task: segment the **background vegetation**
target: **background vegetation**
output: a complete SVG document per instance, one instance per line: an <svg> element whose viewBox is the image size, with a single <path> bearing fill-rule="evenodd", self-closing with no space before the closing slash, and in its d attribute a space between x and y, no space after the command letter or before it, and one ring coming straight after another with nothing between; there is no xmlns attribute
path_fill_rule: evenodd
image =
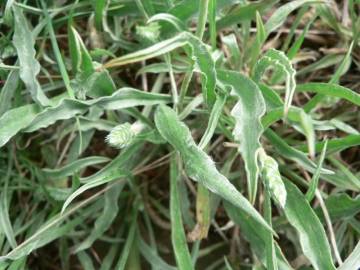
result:
<svg viewBox="0 0 360 270"><path fill-rule="evenodd" d="M0 269L186 269L279 269L354 270L360 268L359 220L360 100L359 0L329 1L297 0L293 1L197 0L51 0L1 0L0 34L0 172Z"/></svg>

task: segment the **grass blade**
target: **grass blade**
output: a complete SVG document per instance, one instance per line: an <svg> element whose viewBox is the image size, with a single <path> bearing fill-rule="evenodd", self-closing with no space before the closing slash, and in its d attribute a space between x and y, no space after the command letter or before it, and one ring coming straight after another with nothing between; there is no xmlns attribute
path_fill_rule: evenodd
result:
<svg viewBox="0 0 360 270"><path fill-rule="evenodd" d="M352 252L340 267L336 268L339 270L348 270L359 269L360 265L360 242L358 242L356 246Z"/></svg>
<svg viewBox="0 0 360 270"><path fill-rule="evenodd" d="M261 216L253 207L229 181L226 177L219 173L210 157L205 154L195 143L188 128L179 119L175 112L170 108L164 105L158 107L155 116L155 124L161 135L178 151L179 151L185 166L185 170L191 179L202 184L210 190L248 213L253 218L267 230L272 231L270 227Z"/></svg>
<svg viewBox="0 0 360 270"><path fill-rule="evenodd" d="M332 261L331 253L329 244L327 240L325 232L319 220L302 193L297 188L294 184L287 181L285 183L287 194L287 200L284 211L288 221L298 232L300 243L305 256L308 258L316 270L321 270L325 269L334 270L336 269Z"/></svg>
<svg viewBox="0 0 360 270"><path fill-rule="evenodd" d="M249 219L247 213L240 209L234 206L227 202L224 202L226 212L235 224L239 225L243 233L244 237L250 244L252 249L256 255L260 259L264 266L266 265L266 257L265 248L267 241L268 231L263 228L259 228L253 220ZM282 253L277 243L275 243L275 249L277 261L278 266L280 270L293 270Z"/></svg>
<svg viewBox="0 0 360 270"><path fill-rule="evenodd" d="M268 21L266 22L265 27L267 35L274 31L281 26L289 15L289 14L303 5L308 3L315 2L319 2L321 1L307 0L296 0L285 4L277 9L272 15Z"/></svg>
<svg viewBox="0 0 360 270"><path fill-rule="evenodd" d="M120 89L110 96L101 97L97 99L83 101L79 100L63 99L56 105L40 111L38 106L34 105L27 105L13 109L5 113L0 119L0 147L7 143L7 142L21 130L28 132L32 132L49 126L55 123L56 121L69 119L86 112L92 107L96 106L108 110L115 110L119 109L145 105L151 105L170 102L171 100L168 95L149 93L130 88L124 88Z"/></svg>
<svg viewBox="0 0 360 270"><path fill-rule="evenodd" d="M15 27L13 39L13 43L16 49L19 60L20 68L20 77L26 86L32 97L35 102L43 106L47 106L50 105L50 101L45 95L36 77L40 71L40 65L35 56L36 52L34 48L35 42L27 23L26 19L23 14L21 9L15 5L12 5L13 14L14 18L14 25Z"/></svg>
<svg viewBox="0 0 360 270"><path fill-rule="evenodd" d="M211 105L215 102L216 97L215 92L216 75L215 64L205 44L203 44L201 40L191 34L186 32L182 32L174 37L160 42L154 45L139 51L112 60L103 65L104 68L110 68L129 64L145 60L159 56L170 52L185 45L189 45L192 49L193 57L194 57L202 76L203 95L207 103Z"/></svg>
<svg viewBox="0 0 360 270"><path fill-rule="evenodd" d="M318 183L320 176L321 169L325 158L327 147L327 143L328 141L326 140L323 147L317 168L311 180L309 188L305 195L306 198L308 202L311 202L315 195L316 190L318 185Z"/></svg>
<svg viewBox="0 0 360 270"><path fill-rule="evenodd" d="M287 56L283 52L273 49L268 50L256 64L254 68L253 77L255 82L259 83L261 78L267 69L274 66L275 71L282 72L286 77L286 88L284 106L284 115L286 116L291 105L293 97L295 92L296 86L296 82L295 78L296 72Z"/></svg>
<svg viewBox="0 0 360 270"><path fill-rule="evenodd" d="M69 176L82 169L89 166L97 164L104 163L110 161L110 159L105 157L98 156L91 156L93 157L89 157L77 160L61 168L56 169L52 169L44 168L43 171L46 177L53 178L63 178Z"/></svg>
<svg viewBox="0 0 360 270"><path fill-rule="evenodd" d="M244 159L247 175L249 199L251 203L254 203L256 195L259 170L257 163L257 151L261 146L259 140L263 130L260 120L265 113L265 102L260 90L254 82L237 72L225 71L218 71L218 78L223 84L231 87L238 101L232 110L231 115L235 118L236 122L233 132L234 137L236 141L240 141L239 151Z"/></svg>
<svg viewBox="0 0 360 270"><path fill-rule="evenodd" d="M74 253L90 248L95 241L104 234L104 233L111 225L116 217L118 213L119 208L118 204L118 200L121 193L125 184L124 182L119 182L106 191L104 195L104 206L103 210L101 214L97 219L94 225L94 229L91 232L86 239L76 246Z"/></svg>
<svg viewBox="0 0 360 270"><path fill-rule="evenodd" d="M307 83L305 84L301 84L296 86L296 91L303 92L309 92L326 95L328 96L341 98L346 100L358 106L360 106L360 94L357 93L348 88L336 84L326 83Z"/></svg>
<svg viewBox="0 0 360 270"><path fill-rule="evenodd" d="M191 259L186 240L185 232L183 226L181 212L180 200L178 186L178 182L180 179L180 175L178 167L179 165L178 160L174 154L171 159L170 168L170 203L171 225L171 234L172 244L178 268L181 270L193 269L193 267Z"/></svg>

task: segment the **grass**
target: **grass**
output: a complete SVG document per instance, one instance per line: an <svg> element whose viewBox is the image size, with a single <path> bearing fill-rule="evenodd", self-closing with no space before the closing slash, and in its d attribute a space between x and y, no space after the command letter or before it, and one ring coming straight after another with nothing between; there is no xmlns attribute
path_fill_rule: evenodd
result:
<svg viewBox="0 0 360 270"><path fill-rule="evenodd" d="M6 0L0 3L0 172L0 269L135 269L191 269L352 270L360 268L360 203L359 62L360 2L355 0L341 1L300 0L290 1L175 0L21 1Z"/></svg>

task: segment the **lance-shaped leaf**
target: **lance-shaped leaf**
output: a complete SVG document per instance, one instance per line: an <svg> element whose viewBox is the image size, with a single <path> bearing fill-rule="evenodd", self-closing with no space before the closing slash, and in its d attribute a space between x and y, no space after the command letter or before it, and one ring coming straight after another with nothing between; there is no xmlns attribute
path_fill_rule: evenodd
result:
<svg viewBox="0 0 360 270"><path fill-rule="evenodd" d="M188 45L192 48L192 57L197 66L194 70L199 70L202 76L201 77L203 94L207 103L212 105L215 101L216 97L215 93L216 75L215 64L207 47L202 41L193 35L187 32L182 32L174 37L157 43L149 47L120 57L112 60L104 64L104 68L108 68L125 65L132 63L138 62L163 55L178 48Z"/></svg>
<svg viewBox="0 0 360 270"><path fill-rule="evenodd" d="M55 123L56 121L69 119L86 112L92 107L97 106L106 110L114 110L143 105L151 105L170 102L171 100L169 95L149 93L130 88L123 88L116 91L113 95L85 101L69 99L63 99L54 106L41 110L36 104L27 105L7 111L0 119L0 147L6 143L21 130L28 132L32 132L49 126Z"/></svg>
<svg viewBox="0 0 360 270"><path fill-rule="evenodd" d="M224 205L226 212L231 219L236 225L240 226L243 237L249 242L251 247L253 251L263 264L265 265L266 261L266 252L264 247L266 246L268 232L262 228L259 228L253 220L249 219L248 215L243 211L226 202ZM291 270L293 269L287 261L280 248L276 242L275 244L276 258L279 270Z"/></svg>
<svg viewBox="0 0 360 270"><path fill-rule="evenodd" d="M61 168L53 169L45 168L44 167L43 172L46 176L47 177L57 179L66 177L71 175L78 171L87 167L93 165L110 161L110 159L106 157L96 156L90 156L92 157L88 157L81 159L80 159L68 164Z"/></svg>
<svg viewBox="0 0 360 270"><path fill-rule="evenodd" d="M288 181L286 181L285 184L287 192L287 198L284 210L286 216L289 222L296 230L298 234L302 250L304 254L310 261L316 270L335 270L332 260L330 248L324 229L321 223L304 196L296 186Z"/></svg>
<svg viewBox="0 0 360 270"><path fill-rule="evenodd" d="M227 178L218 171L214 163L210 157L196 145L187 126L179 120L179 118L175 111L164 105L160 105L155 114L155 124L161 135L179 152L184 163L185 170L189 177L205 186L210 190L244 211L266 229L272 231L271 227L267 223L244 196L231 184Z"/></svg>
<svg viewBox="0 0 360 270"><path fill-rule="evenodd" d="M338 270L346 270L359 269L360 265L360 242L358 242L356 246L352 252L340 267L338 267Z"/></svg>
<svg viewBox="0 0 360 270"><path fill-rule="evenodd" d="M313 3L320 2L322 1L308 0L293 0L295 1L290 1L277 9L276 10L265 24L265 28L267 35L274 31L281 26L289 15L289 14L303 5L309 3Z"/></svg>
<svg viewBox="0 0 360 270"><path fill-rule="evenodd" d="M193 267L191 259L186 240L186 238L182 220L181 211L181 204L179 192L178 183L180 179L180 171L178 165L177 159L174 154L171 159L170 168L170 204L171 226L171 234L172 244L174 252L177 265L181 270L193 269Z"/></svg>
<svg viewBox="0 0 360 270"><path fill-rule="evenodd" d="M263 56L256 64L254 69L253 76L255 82L258 83L260 82L262 76L267 69L272 68L282 73L286 76L286 87L284 107L284 114L286 115L290 107L296 87L296 82L295 78L296 72L287 56L283 52L273 49L269 49Z"/></svg>
<svg viewBox="0 0 360 270"><path fill-rule="evenodd" d="M13 39L13 43L16 49L19 60L20 66L20 77L26 86L30 93L34 101L43 106L50 105L50 102L43 92L39 83L36 77L40 71L40 65L35 56L36 52L34 48L35 42L27 23L26 19L23 14L20 8L13 4L14 26L15 26Z"/></svg>
<svg viewBox="0 0 360 270"><path fill-rule="evenodd" d="M231 113L234 117L236 121L233 133L235 140L240 142L239 151L244 159L247 176L249 197L251 202L254 202L256 195L259 170L257 162L257 151L261 146L259 139L263 131L260 119L265 113L265 102L260 90L256 84L252 80L237 72L217 70L218 78L223 84L231 87L238 100Z"/></svg>
<svg viewBox="0 0 360 270"><path fill-rule="evenodd" d="M306 84L301 84L296 87L296 90L300 92L310 92L329 96L334 97L336 97L344 99L358 106L360 106L360 94L350 89L336 84L328 83L304 83Z"/></svg>
<svg viewBox="0 0 360 270"><path fill-rule="evenodd" d="M97 219L94 225L94 228L85 240L78 245L75 249L75 253L91 247L95 240L102 236L106 230L110 227L117 215L119 209L118 200L122 190L125 185L125 181L118 183L112 187L108 190L106 192L104 196L104 207L101 214Z"/></svg>

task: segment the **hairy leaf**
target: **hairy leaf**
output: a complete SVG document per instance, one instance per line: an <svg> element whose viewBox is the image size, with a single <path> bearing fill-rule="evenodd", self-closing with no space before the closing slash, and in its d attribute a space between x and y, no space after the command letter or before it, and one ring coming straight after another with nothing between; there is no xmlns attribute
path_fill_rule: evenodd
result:
<svg viewBox="0 0 360 270"><path fill-rule="evenodd" d="M214 163L209 156L198 147L191 136L190 131L184 123L180 121L176 113L170 108L164 105L163 106L159 106L155 114L155 124L160 133L180 154L185 166L185 170L189 177L203 185L226 200L245 211L254 219L266 229L272 231L272 230L257 211L252 206L230 182L227 178L220 173L216 168Z"/></svg>
<svg viewBox="0 0 360 270"><path fill-rule="evenodd" d="M231 87L235 96L238 98L238 101L232 110L231 114L235 119L235 126L233 132L234 137L236 141L240 142L239 151L244 159L247 175L249 198L252 203L255 201L259 171L257 163L257 151L261 146L259 140L263 130L260 119L265 113L265 102L260 90L252 80L239 73L230 71L218 70L218 78L223 84Z"/></svg>

